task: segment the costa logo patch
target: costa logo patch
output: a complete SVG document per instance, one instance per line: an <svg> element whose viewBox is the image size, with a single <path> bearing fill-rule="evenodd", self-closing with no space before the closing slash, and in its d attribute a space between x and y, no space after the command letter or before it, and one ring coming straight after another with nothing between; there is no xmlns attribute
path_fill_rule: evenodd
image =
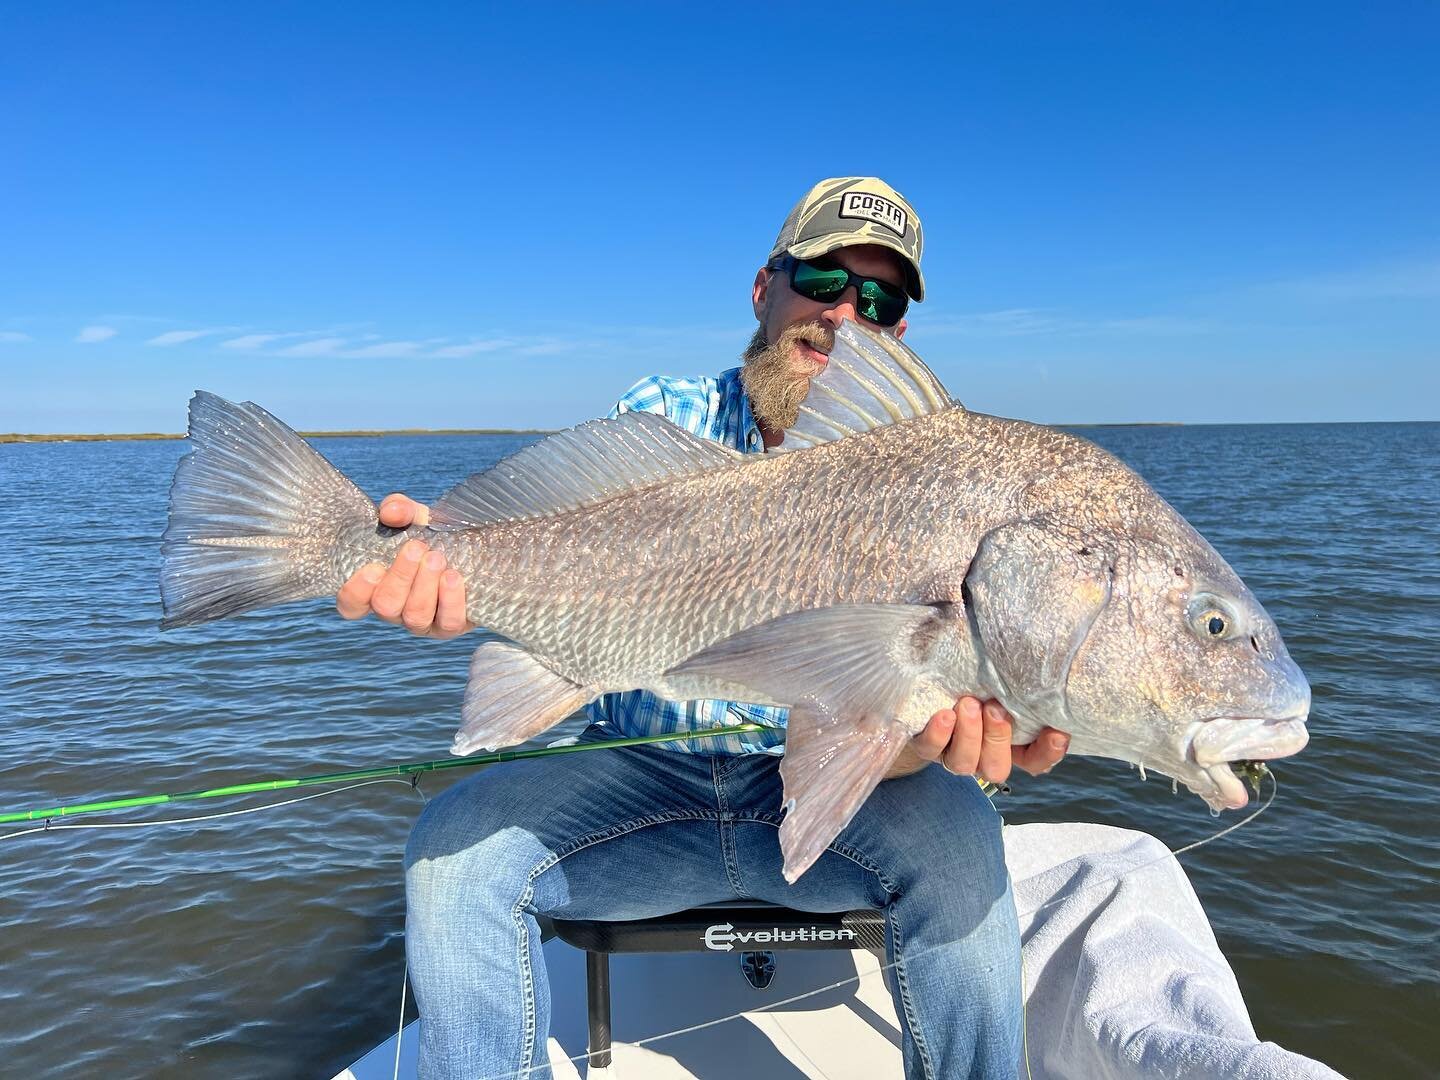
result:
<svg viewBox="0 0 1440 1080"><path fill-rule="evenodd" d="M843 218L853 218L871 221L888 228L903 238L908 228L908 215L905 209L893 201L878 195L861 192L848 192L843 195L839 216Z"/></svg>

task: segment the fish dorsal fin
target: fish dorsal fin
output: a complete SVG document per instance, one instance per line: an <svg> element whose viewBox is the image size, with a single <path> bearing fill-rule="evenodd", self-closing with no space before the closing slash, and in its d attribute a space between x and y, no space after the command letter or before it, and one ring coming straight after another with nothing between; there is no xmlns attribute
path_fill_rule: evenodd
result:
<svg viewBox="0 0 1440 1080"><path fill-rule="evenodd" d="M783 442L769 452L804 449L863 431L958 407L935 375L913 351L890 335L873 332L848 320L839 327L826 367L812 379L796 424L785 431Z"/></svg>
<svg viewBox="0 0 1440 1080"><path fill-rule="evenodd" d="M601 500L631 489L743 460L743 455L720 444L696 437L657 414L634 410L616 418L595 420L556 434L523 449L451 489L431 508L430 525L439 528L462 528L551 515Z"/></svg>

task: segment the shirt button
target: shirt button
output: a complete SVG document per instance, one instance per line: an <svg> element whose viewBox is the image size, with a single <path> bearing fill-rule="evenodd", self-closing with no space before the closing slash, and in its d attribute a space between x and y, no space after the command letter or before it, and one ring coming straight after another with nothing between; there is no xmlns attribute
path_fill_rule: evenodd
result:
<svg viewBox="0 0 1440 1080"><path fill-rule="evenodd" d="M748 435L748 445L752 448L756 445L757 439L757 435L753 432Z"/></svg>

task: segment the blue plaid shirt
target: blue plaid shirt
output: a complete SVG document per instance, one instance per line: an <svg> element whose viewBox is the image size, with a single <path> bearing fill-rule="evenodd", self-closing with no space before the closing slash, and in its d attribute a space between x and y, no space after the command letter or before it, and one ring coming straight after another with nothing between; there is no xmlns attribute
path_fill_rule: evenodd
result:
<svg viewBox="0 0 1440 1080"><path fill-rule="evenodd" d="M612 418L630 410L658 413L691 433L746 453L764 453L764 443L740 381L739 367L722 373L718 378L651 376L632 387L609 413ZM728 726L749 722L783 727L788 712L784 708L715 700L670 701L644 690L603 695L589 706L589 718L627 737ZM712 754L782 753L782 735L763 732L661 743L657 745L684 752Z"/></svg>

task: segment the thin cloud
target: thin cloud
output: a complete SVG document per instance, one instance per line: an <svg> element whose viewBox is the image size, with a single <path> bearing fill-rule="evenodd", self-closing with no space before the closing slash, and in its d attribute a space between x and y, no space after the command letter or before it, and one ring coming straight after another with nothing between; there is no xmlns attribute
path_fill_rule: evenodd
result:
<svg viewBox="0 0 1440 1080"><path fill-rule="evenodd" d="M14 331L0 331L0 343L22 343L29 342L34 340L31 336L22 332Z"/></svg>
<svg viewBox="0 0 1440 1080"><path fill-rule="evenodd" d="M378 342L357 348L343 350L337 354L347 358L359 359L400 358L417 356L426 348L444 339L432 339L423 341L403 340Z"/></svg>
<svg viewBox="0 0 1440 1080"><path fill-rule="evenodd" d="M151 346L168 347L186 343L201 338L221 333L228 332L231 328L212 328L210 329L169 331L147 340L145 344Z"/></svg>
<svg viewBox="0 0 1440 1080"><path fill-rule="evenodd" d="M113 327L102 325L93 325L82 328L74 339L76 343L97 343L110 339L118 334L118 330Z"/></svg>
<svg viewBox="0 0 1440 1080"><path fill-rule="evenodd" d="M952 334L977 337L1059 336L1072 337L1095 336L1185 336L1209 332L1214 327L1202 320L1168 315L1157 315L1115 318L1091 318L1071 316L1055 310L1030 308L1012 308L992 311L938 316L926 319L918 326L927 334Z"/></svg>
<svg viewBox="0 0 1440 1080"><path fill-rule="evenodd" d="M329 337L299 343L277 351L278 355L294 357L318 357L335 355L346 342L345 338Z"/></svg>
<svg viewBox="0 0 1440 1080"><path fill-rule="evenodd" d="M549 340L524 346L516 350L516 354L522 356L538 356L555 355L569 351L575 346L562 341Z"/></svg>
<svg viewBox="0 0 1440 1080"><path fill-rule="evenodd" d="M285 332L281 333L252 333L218 343L221 348L240 350L255 350L278 340L289 340L299 337L312 336L313 332Z"/></svg>
<svg viewBox="0 0 1440 1080"><path fill-rule="evenodd" d="M377 335L368 334L358 337L326 336L302 341L271 351L269 355L297 358L351 359L358 360L391 359L460 359L482 354L502 352L521 357L556 355L576 348L575 343L554 339L519 340L510 338L476 339L447 344L449 338L377 340ZM256 349L280 338L302 336L298 334L256 334L222 343L222 347Z"/></svg>
<svg viewBox="0 0 1440 1080"><path fill-rule="evenodd" d="M437 349L430 354L433 358L445 359L456 358L465 358L480 354L514 347L518 342L503 338L481 340L473 339L468 342L447 346Z"/></svg>
<svg viewBox="0 0 1440 1080"><path fill-rule="evenodd" d="M1261 287L1262 291L1275 291L1307 300L1325 302L1388 299L1426 299L1440 297L1440 260L1368 268L1357 271L1327 275L1320 275L1270 283Z"/></svg>
<svg viewBox="0 0 1440 1080"><path fill-rule="evenodd" d="M1181 336L1207 333L1214 329L1214 325L1204 320L1168 315L1158 315L1100 320L1088 326L1084 332L1142 336Z"/></svg>

